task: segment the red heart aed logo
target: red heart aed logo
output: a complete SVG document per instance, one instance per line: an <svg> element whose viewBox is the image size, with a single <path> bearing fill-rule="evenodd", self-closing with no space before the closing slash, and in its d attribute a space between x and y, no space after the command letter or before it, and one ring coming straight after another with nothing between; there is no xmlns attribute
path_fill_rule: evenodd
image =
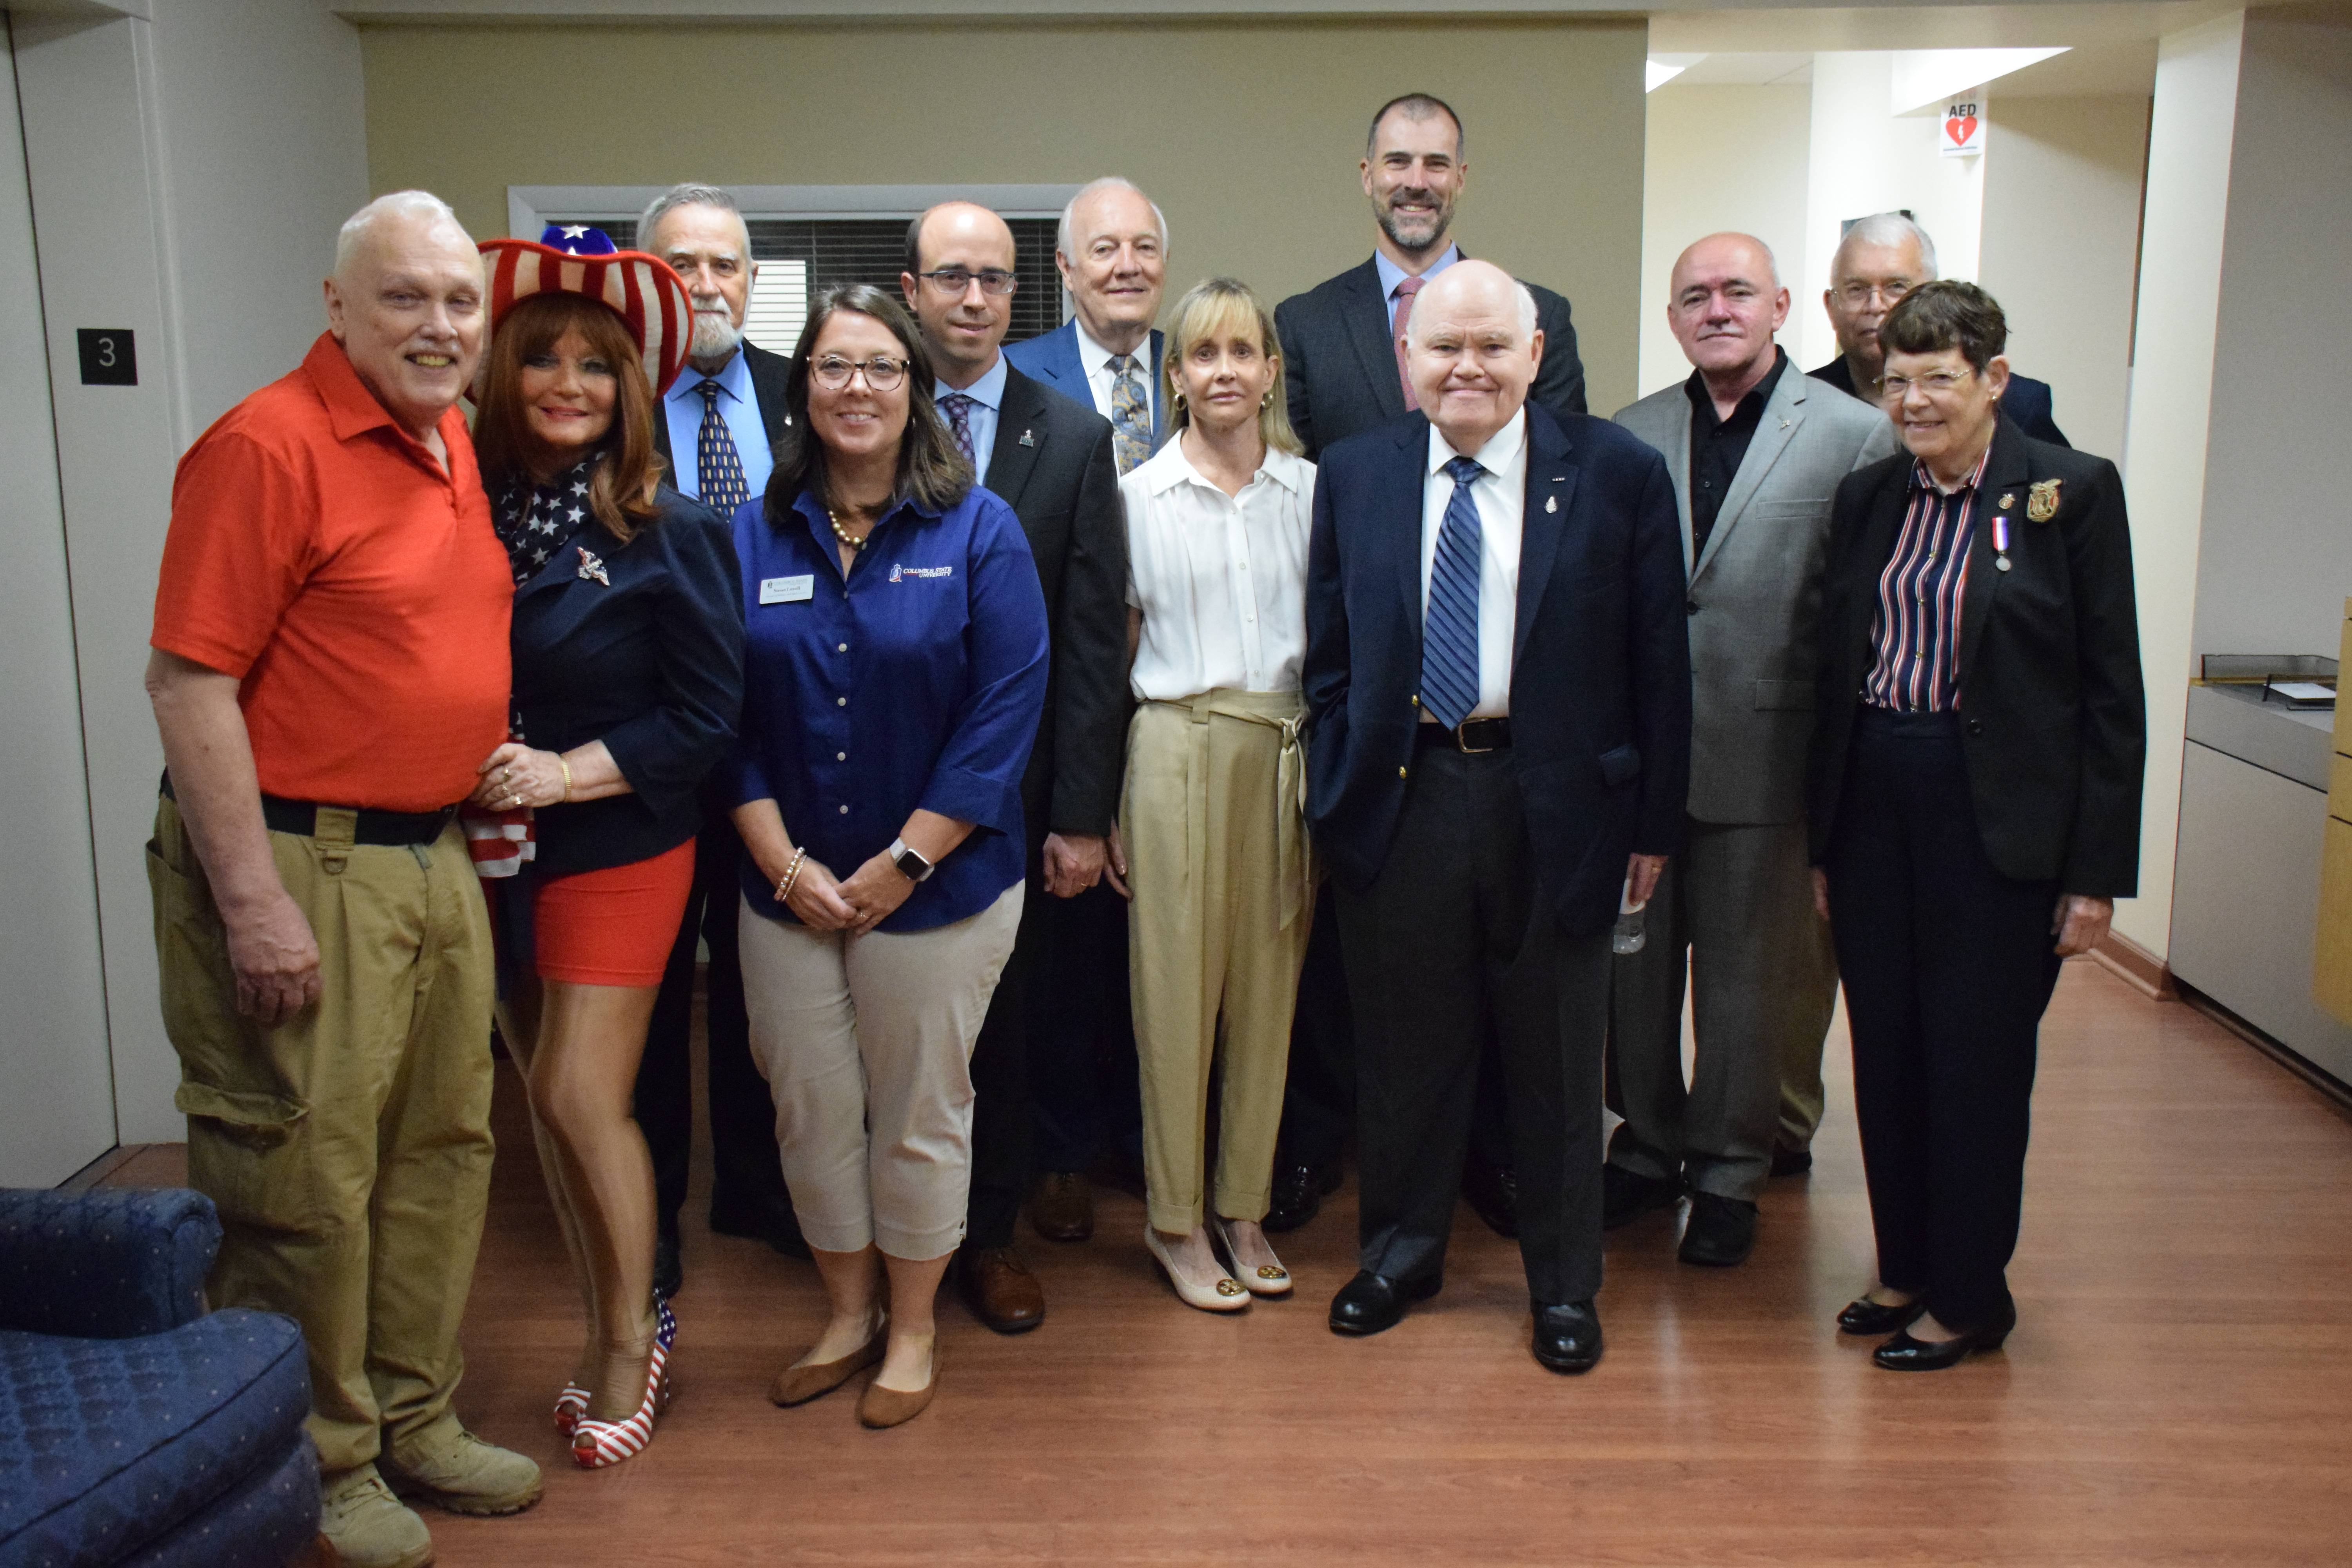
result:
<svg viewBox="0 0 2352 1568"><path fill-rule="evenodd" d="M1973 135L1979 125L1977 117L1971 115L1947 119L1946 131L1956 145L1965 145Z"/></svg>

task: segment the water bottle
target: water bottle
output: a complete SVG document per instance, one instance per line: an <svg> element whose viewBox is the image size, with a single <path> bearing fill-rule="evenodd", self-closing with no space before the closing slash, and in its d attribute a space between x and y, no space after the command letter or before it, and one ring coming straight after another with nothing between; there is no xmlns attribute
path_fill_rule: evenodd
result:
<svg viewBox="0 0 2352 1568"><path fill-rule="evenodd" d="M1620 911L1612 931L1612 948L1613 953L1621 957L1643 952L1646 940L1644 921L1647 900L1636 904L1631 898L1632 880L1629 876L1621 895Z"/></svg>

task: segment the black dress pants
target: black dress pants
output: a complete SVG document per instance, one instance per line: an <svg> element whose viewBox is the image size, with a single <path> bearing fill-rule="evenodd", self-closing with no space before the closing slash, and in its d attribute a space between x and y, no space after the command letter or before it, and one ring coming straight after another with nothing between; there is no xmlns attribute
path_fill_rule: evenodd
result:
<svg viewBox="0 0 2352 1568"><path fill-rule="evenodd" d="M1034 1162L1038 1172L1086 1172L1108 1154L1139 1168L1141 1120L1139 1077L1129 992L1126 900L1105 881L1070 900L1038 894L1042 948L1029 983L1030 1087L1034 1120Z"/></svg>
<svg viewBox="0 0 2352 1568"><path fill-rule="evenodd" d="M635 1116L646 1138L655 1172L657 1215L665 1227L675 1228L687 1193L691 1154L692 1101L690 1040L692 1001L698 942L707 942L709 952L706 1003L709 1102L714 1170L710 1208L715 1222L733 1233L798 1236L798 1226L780 1167L772 1097L751 1052L737 936L740 902L740 840L728 816L707 801L706 823L698 839L695 879L655 1005L634 1094Z"/></svg>
<svg viewBox="0 0 2352 1568"><path fill-rule="evenodd" d="M1983 849L1956 714L1895 713L1864 706L1858 716L1827 859L1832 929L1848 1002L1856 1106L1882 1283L1925 1296L1930 1311L1948 1327L1970 1330L1995 1317L2010 1302L2004 1276L2018 1234L2039 1026L2061 969L2051 925L2060 889L2055 880L2018 880L2000 874Z"/></svg>
<svg viewBox="0 0 2352 1568"><path fill-rule="evenodd" d="M1570 934L1553 911L1553 891L1533 877L1516 766L1508 750L1473 756L1433 746L1417 752L1395 837L1381 872L1364 889L1339 888L1337 907L1357 1030L1360 1268L1398 1280L1420 1280L1441 1274L1475 1108L1483 1041L1491 1034L1498 1043L1511 1154L1518 1184L1519 1241L1532 1299L1547 1305L1591 1300L1601 1283L1601 1094L1609 993L1610 929Z"/></svg>

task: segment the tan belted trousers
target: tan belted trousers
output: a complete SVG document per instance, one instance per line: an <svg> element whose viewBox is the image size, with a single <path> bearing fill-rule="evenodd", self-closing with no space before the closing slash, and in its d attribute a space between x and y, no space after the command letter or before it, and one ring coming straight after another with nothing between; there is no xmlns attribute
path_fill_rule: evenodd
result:
<svg viewBox="0 0 2352 1568"><path fill-rule="evenodd" d="M1221 1026L1223 1044L1214 1207L1223 1218L1255 1221L1265 1215L1284 1089L1293 1007L1313 909L1311 858L1304 817L1303 700L1297 694L1216 690L1183 700L1145 702L1130 724L1121 824L1133 891L1129 940L1134 1025L1139 1057L1149 1222L1161 1232L1183 1235L1203 1221L1207 1091Z"/></svg>

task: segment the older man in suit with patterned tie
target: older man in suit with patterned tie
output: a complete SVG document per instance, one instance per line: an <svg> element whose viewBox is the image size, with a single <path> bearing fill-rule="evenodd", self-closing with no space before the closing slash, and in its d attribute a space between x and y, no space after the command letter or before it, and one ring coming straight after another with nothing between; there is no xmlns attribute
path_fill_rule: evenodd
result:
<svg viewBox="0 0 2352 1568"><path fill-rule="evenodd" d="M1165 429L1167 412L1161 377L1163 334L1154 327L1163 293L1169 237L1164 215L1139 188L1123 177L1105 176L1084 185L1066 204L1057 229L1055 263L1075 314L1055 331L1005 347L1004 357L1017 369L1113 423L1119 472L1124 475L1147 458Z"/></svg>
<svg viewBox="0 0 2352 1568"><path fill-rule="evenodd" d="M1562 422L1527 398L1545 351L1534 298L1499 268L1469 261L1423 289L1409 328L1409 367L1422 412L1328 448L1318 468L1310 549L1305 688L1312 717L1308 819L1333 873L1359 1047L1360 1271L1331 1302L1329 1325L1339 1333L1378 1333L1439 1289L1470 1126L1477 1063L1489 1023L1498 1040L1537 1360L1554 1372L1585 1372L1600 1360L1601 1101L1612 928L1625 883L1645 897L1681 835L1689 749L1689 676L1673 485L1658 455L1619 427L1580 415Z"/></svg>
<svg viewBox="0 0 2352 1568"><path fill-rule="evenodd" d="M781 1172L767 1089L751 1058L737 944L739 840L723 809L711 809L698 844L696 881L655 1007L635 1089L635 1110L656 1166L657 1218L656 1285L673 1295L683 1283L677 1222L688 1180L691 1131L691 1013L698 954L707 947L707 1073L714 1171L709 1223L717 1233L761 1238L789 1256L808 1257ZM766 488L772 447L789 423L784 393L792 361L749 342L743 330L756 272L748 228L731 195L715 184L689 183L673 186L649 204L636 228L636 247L662 258L686 280L694 313L688 363L656 410L653 436L674 487L725 515Z"/></svg>
<svg viewBox="0 0 2352 1568"><path fill-rule="evenodd" d="M1646 912L1644 947L1612 962L1612 1103L1626 1119L1613 1135L1604 1182L1605 1222L1614 1226L1692 1195L1680 1256L1686 1263L1724 1266L1743 1262L1755 1244L1759 1196L1771 1164L1784 1058L1819 1058L1838 984L1826 927L1812 910L1805 837L1805 763L1811 732L1818 605L1832 496L1845 475L1893 451L1893 427L1875 409L1799 374L1773 340L1790 306L1769 248L1749 235L1715 234L1690 246L1674 266L1668 320L1694 370L1688 379L1620 411L1617 421L1666 458L1680 514L1693 673L1692 771L1684 851L1662 879ZM1696 1070L1686 1089L1681 1052L1685 974L1693 978Z"/></svg>

